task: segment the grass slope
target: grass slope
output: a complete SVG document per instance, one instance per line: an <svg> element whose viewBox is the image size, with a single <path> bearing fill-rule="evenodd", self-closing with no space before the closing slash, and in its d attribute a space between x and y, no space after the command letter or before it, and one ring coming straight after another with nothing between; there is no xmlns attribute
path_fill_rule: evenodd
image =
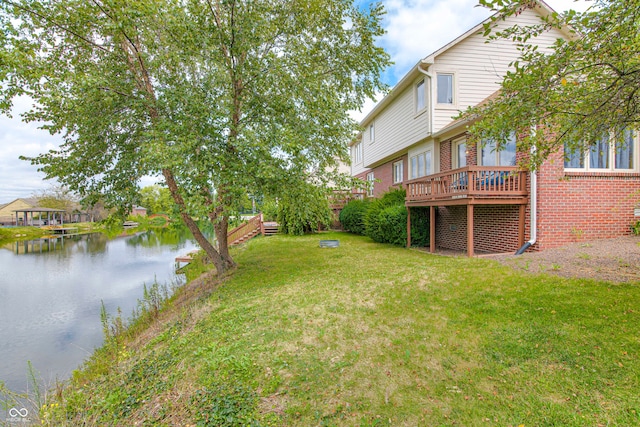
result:
<svg viewBox="0 0 640 427"><path fill-rule="evenodd" d="M640 317L640 287L522 274L489 260L433 256L422 252L372 243L369 239L346 234L327 234L318 236L256 238L234 254L240 266L233 276L192 305L174 304L170 312L131 342L118 341L115 349L98 351L83 373L77 373L71 385L41 411L42 419L52 425L187 425L210 426L257 425L300 426L433 426L444 425L557 426L640 425ZM339 249L318 248L319 239L339 238Z"/></svg>

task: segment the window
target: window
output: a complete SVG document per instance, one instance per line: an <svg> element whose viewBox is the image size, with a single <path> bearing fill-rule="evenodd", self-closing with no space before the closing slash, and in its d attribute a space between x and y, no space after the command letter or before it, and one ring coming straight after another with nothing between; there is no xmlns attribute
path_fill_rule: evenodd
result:
<svg viewBox="0 0 640 427"><path fill-rule="evenodd" d="M579 147L571 149L565 142L565 154L564 165L565 169L589 171L635 170L636 166L636 158L637 141L635 132L627 129L623 131L619 139L615 144L611 143L612 134L605 133L601 138L596 141L587 148L582 151Z"/></svg>
<svg viewBox="0 0 640 427"><path fill-rule="evenodd" d="M352 149L352 154L353 164L358 164L362 162L362 153L363 155L362 148L362 142L359 142L353 146Z"/></svg>
<svg viewBox="0 0 640 427"><path fill-rule="evenodd" d="M375 177L373 172L369 172L366 179L367 181L367 196L372 197L374 196L374 181Z"/></svg>
<svg viewBox="0 0 640 427"><path fill-rule="evenodd" d="M634 155L635 135L633 131L628 129L623 132L623 136L620 141L617 142L615 148L615 169L634 169Z"/></svg>
<svg viewBox="0 0 640 427"><path fill-rule="evenodd" d="M413 179L428 175L432 173L432 154L431 150L429 150L411 157L411 179Z"/></svg>
<svg viewBox="0 0 640 427"><path fill-rule="evenodd" d="M461 168L467 166L467 161L466 144L465 140L461 140L453 143L454 148L453 153L453 163L452 168Z"/></svg>
<svg viewBox="0 0 640 427"><path fill-rule="evenodd" d="M401 183L403 180L403 160L396 162L393 163L393 180L394 184Z"/></svg>
<svg viewBox="0 0 640 427"><path fill-rule="evenodd" d="M583 151L578 148L571 150L565 142L565 156L564 167L574 169L580 169L584 168L584 155Z"/></svg>
<svg viewBox="0 0 640 427"><path fill-rule="evenodd" d="M485 166L516 166L516 142L515 133L513 133L500 151L496 149L496 142L493 140L482 141L480 149L480 165Z"/></svg>
<svg viewBox="0 0 640 427"><path fill-rule="evenodd" d="M426 98L425 83L424 79L417 83L416 88L416 112L420 112L422 110L426 107Z"/></svg>
<svg viewBox="0 0 640 427"><path fill-rule="evenodd" d="M609 139L608 135L604 135L590 147L589 158L589 165L591 169L609 169Z"/></svg>
<svg viewBox="0 0 640 427"><path fill-rule="evenodd" d="M375 138L374 125L372 124L370 124L369 129L369 136L370 142L373 142Z"/></svg>
<svg viewBox="0 0 640 427"><path fill-rule="evenodd" d="M437 74L437 104L454 104L454 97L453 74Z"/></svg>

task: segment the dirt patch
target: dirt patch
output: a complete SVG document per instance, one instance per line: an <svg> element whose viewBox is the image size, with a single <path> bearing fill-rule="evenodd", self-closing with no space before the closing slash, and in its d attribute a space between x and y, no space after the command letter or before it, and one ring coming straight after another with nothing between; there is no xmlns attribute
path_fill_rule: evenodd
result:
<svg viewBox="0 0 640 427"><path fill-rule="evenodd" d="M497 260L516 269L533 273L549 273L564 277L577 278L586 278L619 283L626 282L640 282L640 236L625 236L617 238L578 242L557 248L549 249L539 252L528 252L518 256L514 255L487 255L483 257Z"/></svg>

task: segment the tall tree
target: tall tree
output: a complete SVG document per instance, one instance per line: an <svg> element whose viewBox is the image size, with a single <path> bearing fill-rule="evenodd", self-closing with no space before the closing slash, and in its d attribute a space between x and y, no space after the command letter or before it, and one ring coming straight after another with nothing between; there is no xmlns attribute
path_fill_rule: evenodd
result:
<svg viewBox="0 0 640 427"><path fill-rule="evenodd" d="M486 33L493 37L509 38L517 42L521 51L521 58L513 64L514 69L505 76L499 96L481 106L469 109L464 115L467 119L479 119L469 129L477 139L491 138L503 144L515 130L520 134L519 144L523 150L536 146L528 165L534 169L551 154L565 147L565 154L583 152L590 149L605 135L615 135L609 142L621 146L629 129L637 129L640 122L640 39L637 34L640 27L640 0L594 0L590 9L582 13L571 11L561 14L555 13L545 18L537 25L513 27L501 32L493 32L493 23L486 24ZM536 1L481 0L480 3L497 11L494 21L519 13L524 7L535 7ZM558 39L551 52L539 50L534 38L551 28L565 28L572 35L566 39Z"/></svg>
<svg viewBox="0 0 640 427"><path fill-rule="evenodd" d="M58 185L52 185L47 188L33 193L33 197L37 199L40 207L59 209L64 210L67 214L71 214L74 209L80 207L77 197L66 188Z"/></svg>
<svg viewBox="0 0 640 427"><path fill-rule="evenodd" d="M160 213L169 214L173 212L173 200L168 189L159 185L152 185L141 188L139 192L140 194L140 204L147 209L149 214Z"/></svg>
<svg viewBox="0 0 640 427"><path fill-rule="evenodd" d="M0 107L7 113L12 97L26 93L38 103L24 118L45 121L44 129L64 134L64 144L58 149L29 159L48 175L89 200L102 196L112 205L128 206L135 200L139 178L145 175L162 176L186 224L221 274L233 266L226 240L229 211L234 199L248 192L256 194L278 193L284 189L283 183L296 173L304 180L308 170L322 171L347 155L346 141L352 137L355 125L346 112L357 108L383 86L378 75L389 63L388 55L374 43L382 31L380 21L383 10L379 4L362 11L350 1L336 0L4 0L0 5L1 45L0 50ZM218 244L217 249L202 235L194 219L207 217L213 222Z"/></svg>

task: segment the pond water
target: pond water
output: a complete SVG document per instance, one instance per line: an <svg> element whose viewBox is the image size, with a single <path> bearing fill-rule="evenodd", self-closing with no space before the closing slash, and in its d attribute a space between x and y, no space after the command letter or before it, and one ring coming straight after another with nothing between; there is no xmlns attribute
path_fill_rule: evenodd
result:
<svg viewBox="0 0 640 427"><path fill-rule="evenodd" d="M187 230L167 228L111 238L99 233L13 243L0 247L0 379L11 391L22 392L27 391L29 360L45 386L52 386L56 379L65 379L104 341L100 315L102 301L109 315L116 316L119 307L124 318L128 318L142 297L144 285L181 283L184 279L175 273L174 258L197 247Z"/></svg>

